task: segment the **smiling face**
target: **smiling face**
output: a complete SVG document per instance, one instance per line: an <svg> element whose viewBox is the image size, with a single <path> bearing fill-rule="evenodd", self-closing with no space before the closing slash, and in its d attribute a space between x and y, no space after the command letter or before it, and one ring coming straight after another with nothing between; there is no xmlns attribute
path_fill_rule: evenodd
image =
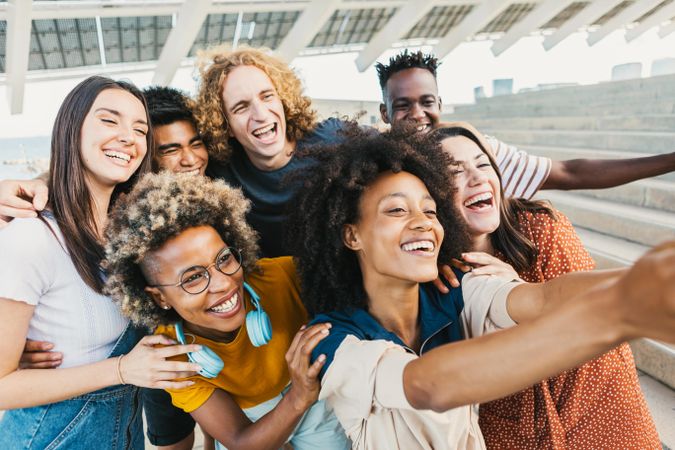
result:
<svg viewBox="0 0 675 450"><path fill-rule="evenodd" d="M161 308L171 307L184 320L186 328L201 336L226 342L232 340L245 320L245 313L243 290L244 274L241 268L232 275L225 275L212 266L209 270L210 282L205 290L198 294L188 294L181 286L147 287L146 290ZM177 236L167 241L158 249L148 253L140 265L148 284L173 284L178 282L183 274L195 266L209 267L226 245L216 230L210 226L200 226L186 229Z"/></svg>
<svg viewBox="0 0 675 450"><path fill-rule="evenodd" d="M162 169L177 173L187 173L204 176L208 161L208 152L194 125L190 121L180 120L169 124L155 126L153 130L157 150L155 157L158 166Z"/></svg>
<svg viewBox="0 0 675 450"><path fill-rule="evenodd" d="M419 132L428 132L440 122L441 101L438 95L437 83L432 73L425 69L417 68L412 68L398 71L387 80L385 92L386 96L384 105L380 105L383 122L395 125L405 122L411 122L415 124Z"/></svg>
<svg viewBox="0 0 675 450"><path fill-rule="evenodd" d="M110 189L120 183L127 181L139 167L147 151L147 143L146 136L148 128L146 111L141 101L126 90L118 89L106 89L99 93L83 122L81 130L81 157L85 170L85 178L90 187L95 186L104 189Z"/></svg>
<svg viewBox="0 0 675 450"><path fill-rule="evenodd" d="M357 223L345 226L343 238L346 246L357 253L364 280L379 278L385 283L395 280L417 283L431 281L437 277L437 261L439 249L444 235L443 229L436 216L436 205L422 181L408 172L393 173L385 171L364 191L359 203L359 219Z"/></svg>
<svg viewBox="0 0 675 450"><path fill-rule="evenodd" d="M254 66L243 65L235 68L228 74L223 83L222 92L222 97L230 135L242 145L252 163L261 170L272 170L280 168L286 165L290 159L293 148L286 135L286 121L283 105L276 89L271 80L264 71Z"/></svg>
<svg viewBox="0 0 675 450"><path fill-rule="evenodd" d="M500 223L499 211L501 200L500 181L486 154L471 140L463 136L445 138L442 142L442 149L456 160L457 165L452 168L455 172L455 182L458 190L455 196L456 207L467 224L469 233L473 238L482 237L495 231Z"/></svg>

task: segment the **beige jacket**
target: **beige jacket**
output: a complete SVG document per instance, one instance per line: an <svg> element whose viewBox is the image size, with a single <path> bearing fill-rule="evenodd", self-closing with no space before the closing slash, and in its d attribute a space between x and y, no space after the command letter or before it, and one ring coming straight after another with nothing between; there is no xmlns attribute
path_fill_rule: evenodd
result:
<svg viewBox="0 0 675 450"><path fill-rule="evenodd" d="M439 413L428 410L416 410L408 402L404 392L402 379L404 367L412 360L418 357L393 342L382 340L366 341L349 334L342 342L335 353L333 361L323 378L320 399L325 399L343 426L355 449L373 450L456 449L476 450L486 448L478 424L477 406L466 406ZM468 275L462 281L462 289L465 305L461 316L464 333L467 338L474 337L515 324L506 311L506 299L508 294L518 283L494 277Z"/></svg>

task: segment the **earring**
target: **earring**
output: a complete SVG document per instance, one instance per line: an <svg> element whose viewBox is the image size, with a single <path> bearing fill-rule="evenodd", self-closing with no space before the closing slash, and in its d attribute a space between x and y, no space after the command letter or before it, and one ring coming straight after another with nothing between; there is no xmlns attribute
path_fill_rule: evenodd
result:
<svg viewBox="0 0 675 450"><path fill-rule="evenodd" d="M165 305L161 307L163 308L161 309L168 310L171 308L169 305Z"/></svg>

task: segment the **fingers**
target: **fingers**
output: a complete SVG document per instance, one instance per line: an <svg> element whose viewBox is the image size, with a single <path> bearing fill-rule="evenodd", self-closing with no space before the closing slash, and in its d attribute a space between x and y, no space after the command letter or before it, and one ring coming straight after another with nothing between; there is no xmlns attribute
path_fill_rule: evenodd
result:
<svg viewBox="0 0 675 450"><path fill-rule="evenodd" d="M453 258L451 261L451 265L465 273L471 271L472 267L469 265L457 259Z"/></svg>
<svg viewBox="0 0 675 450"><path fill-rule="evenodd" d="M32 218L37 217L37 213L34 209L31 203L27 202L28 206L27 208L18 208L9 206L1 205L0 203L0 216L6 216L12 218Z"/></svg>
<svg viewBox="0 0 675 450"><path fill-rule="evenodd" d="M441 274L449 283L453 287L459 287L460 283L456 275L452 269L449 265L442 265L438 268Z"/></svg>
<svg viewBox="0 0 675 450"><path fill-rule="evenodd" d="M178 343L174 340L163 334L159 334L157 335L149 335L142 338L140 342L141 344L149 346L158 345L173 345Z"/></svg>
<svg viewBox="0 0 675 450"><path fill-rule="evenodd" d="M61 363L63 356L60 352L24 352L20 358L20 363L31 364L49 362L56 362L59 364Z"/></svg>
<svg viewBox="0 0 675 450"><path fill-rule="evenodd" d="M24 352L48 352L53 348L53 344L51 342L43 341L38 341L27 339L24 348Z"/></svg>
<svg viewBox="0 0 675 450"><path fill-rule="evenodd" d="M162 362L160 370L163 372L172 373L190 373L190 375L179 376L174 374L166 379L171 379L184 377L193 375L201 370L201 366L195 363L182 361L167 361L163 363Z"/></svg>
<svg viewBox="0 0 675 450"><path fill-rule="evenodd" d="M35 209L41 212L45 207L47 203L48 199L48 188L44 184L40 183L35 185L35 187L32 192L29 192L29 194L33 194L33 200L32 204Z"/></svg>
<svg viewBox="0 0 675 450"><path fill-rule="evenodd" d="M494 256L487 253L481 252L469 252L461 254L464 261L470 263L483 265L499 263L501 264L504 262Z"/></svg>
<svg viewBox="0 0 675 450"><path fill-rule="evenodd" d="M157 372L156 377L158 381L173 381L190 377L197 375L198 371L189 370L191 371L163 371Z"/></svg>
<svg viewBox="0 0 675 450"><path fill-rule="evenodd" d="M61 365L62 361L63 360L59 359L55 361L33 362L27 362L19 361L19 369L52 369L57 367Z"/></svg>
<svg viewBox="0 0 675 450"><path fill-rule="evenodd" d="M189 352L197 352L202 350L202 346L197 344L190 344L184 345L170 345L165 347L157 348L157 356L164 358L170 358L178 355L185 354Z"/></svg>
<svg viewBox="0 0 675 450"><path fill-rule="evenodd" d="M306 330L306 325L302 325L300 329L295 335L286 353L286 359L287 363L288 363L290 359L295 352L297 347L298 343L302 337L304 330Z"/></svg>
<svg viewBox="0 0 675 450"><path fill-rule="evenodd" d="M178 390L186 388L195 384L194 381L188 380L183 381L160 381L155 383L151 388L161 389L165 389Z"/></svg>
<svg viewBox="0 0 675 450"><path fill-rule="evenodd" d="M432 283L436 288L439 292L445 294L449 292L449 290L439 277L432 281Z"/></svg>
<svg viewBox="0 0 675 450"><path fill-rule="evenodd" d="M321 354L313 364L309 368L307 371L307 377L312 379L316 379L319 374L321 369L325 363L326 359L326 354Z"/></svg>
<svg viewBox="0 0 675 450"><path fill-rule="evenodd" d="M312 351L319 342L329 334L329 329L333 326L329 323L324 323L322 324L316 324L309 327L302 331L298 331L299 339L293 353L288 353L287 361L289 365L289 369L302 372L306 371L309 364L309 359Z"/></svg>

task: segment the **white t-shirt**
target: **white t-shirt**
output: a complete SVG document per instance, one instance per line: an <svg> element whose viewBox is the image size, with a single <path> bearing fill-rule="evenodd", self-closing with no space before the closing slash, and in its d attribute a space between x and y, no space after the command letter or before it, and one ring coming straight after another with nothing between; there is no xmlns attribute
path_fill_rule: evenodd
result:
<svg viewBox="0 0 675 450"><path fill-rule="evenodd" d="M550 173L552 163L551 159L532 155L515 147L502 142L491 136L485 136L492 149L496 161L502 176L502 186L506 195L512 197L530 199L541 187L548 177Z"/></svg>
<svg viewBox="0 0 675 450"><path fill-rule="evenodd" d="M53 342L55 351L63 352L63 368L92 363L106 358L128 323L110 298L95 292L82 280L69 256L46 225L38 218L14 220L0 232L0 298L24 302L36 306L29 325L28 339ZM54 220L49 222L62 243L63 238Z"/></svg>

